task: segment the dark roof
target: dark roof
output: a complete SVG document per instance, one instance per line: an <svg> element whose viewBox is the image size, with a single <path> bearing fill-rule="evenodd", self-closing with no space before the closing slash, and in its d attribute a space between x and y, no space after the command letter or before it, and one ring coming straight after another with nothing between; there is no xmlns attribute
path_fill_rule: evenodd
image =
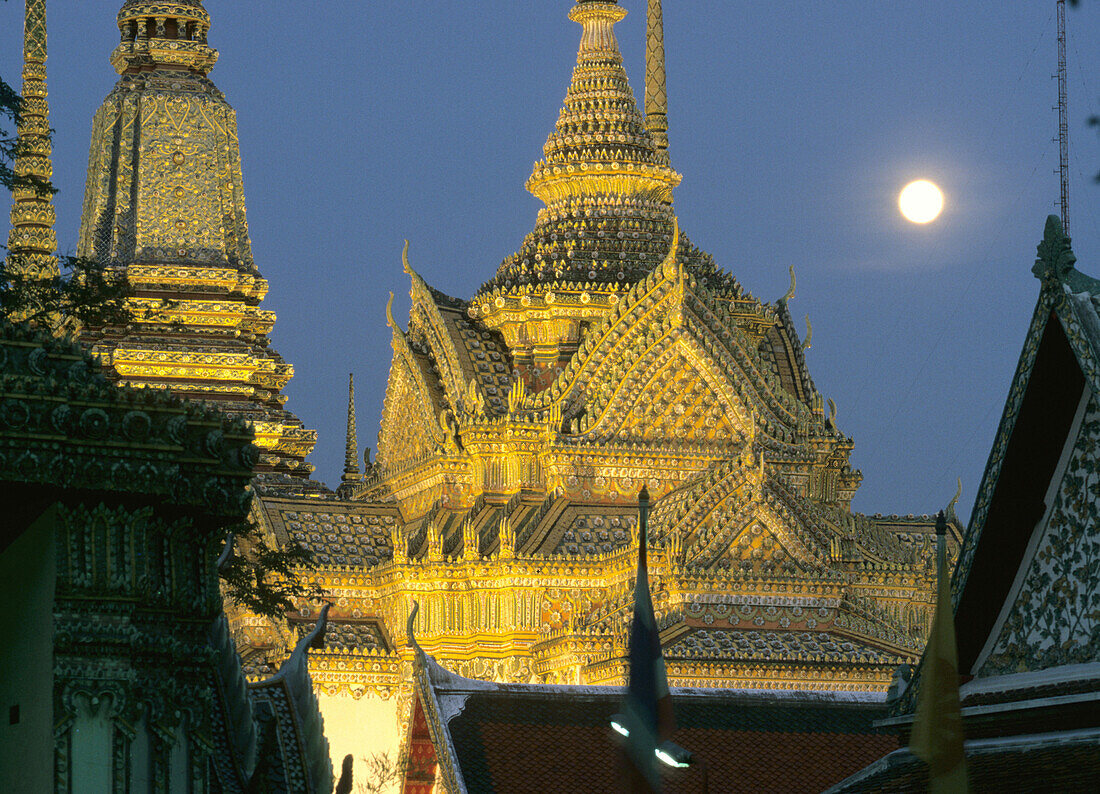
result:
<svg viewBox="0 0 1100 794"><path fill-rule="evenodd" d="M1086 733L1072 732L1015 738L1011 740L990 740L968 743L966 749L969 786L973 792L1022 791L1076 792L1096 791L1100 765L1100 734L1096 730ZM925 793L929 787L927 765L905 748L889 755L867 769L829 790L828 794L858 794L864 792L882 794Z"/></svg>
<svg viewBox="0 0 1100 794"><path fill-rule="evenodd" d="M677 729L672 740L693 752L698 762L687 770L668 770L666 792L739 791L819 792L898 746L897 737L877 731L871 724L886 712L877 696L820 692L768 692L673 689ZM483 684L448 675L430 661L433 689L461 778L469 792L621 792L624 771L621 750L608 719L621 708L623 689L606 687Z"/></svg>
<svg viewBox="0 0 1100 794"><path fill-rule="evenodd" d="M822 631L758 631L742 629L728 630L707 628L694 631L662 651L666 658L707 659L756 658L800 658L826 662L835 662L857 659L862 662L900 664L900 657L843 636Z"/></svg>
<svg viewBox="0 0 1100 794"><path fill-rule="evenodd" d="M263 499L261 504L279 542L293 541L302 545L314 553L318 562L325 568L372 567L393 558L390 530L400 518L396 508L361 502L320 501Z"/></svg>
<svg viewBox="0 0 1100 794"><path fill-rule="evenodd" d="M391 650L378 619L365 619L351 620L329 619L324 635L324 649L328 651L335 650L378 650L387 651ZM290 622L297 634L298 638L305 636L314 628L314 620L292 619Z"/></svg>

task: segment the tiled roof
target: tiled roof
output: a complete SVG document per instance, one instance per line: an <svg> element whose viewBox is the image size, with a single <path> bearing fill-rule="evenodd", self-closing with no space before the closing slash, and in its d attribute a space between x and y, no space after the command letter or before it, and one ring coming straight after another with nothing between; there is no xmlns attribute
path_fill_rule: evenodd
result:
<svg viewBox="0 0 1100 794"><path fill-rule="evenodd" d="M1017 737L1010 740L990 740L966 743L969 788L974 792L1077 792L1096 791L1100 773L1100 735L1094 730L1086 733L1078 732L1040 737ZM865 792L880 794L912 794L927 792L929 787L928 766L905 749L891 754L852 778L829 790L829 794L861 794Z"/></svg>
<svg viewBox="0 0 1100 794"><path fill-rule="evenodd" d="M685 770L669 770L666 792L819 792L898 746L896 737L875 732L870 723L884 713L880 703L789 693L776 696L707 690L674 690L673 699L678 728L672 740L695 753L697 765ZM615 687L502 687L469 693L458 715L449 719L450 735L468 792L621 792L623 772L620 749L609 726L609 717L619 710L622 692Z"/></svg>
<svg viewBox="0 0 1100 794"><path fill-rule="evenodd" d="M808 658L823 661L861 660L871 662L898 662L898 657L826 632L798 631L764 631L700 629L689 634L664 651L666 658L711 659L743 658L763 655L769 658Z"/></svg>
<svg viewBox="0 0 1100 794"><path fill-rule="evenodd" d="M390 650L377 621L349 621L329 620L324 634L324 645L326 650ZM315 622L298 620L293 622L299 639L313 629Z"/></svg>
<svg viewBox="0 0 1100 794"><path fill-rule="evenodd" d="M632 531L637 522L636 515L608 515L604 512L598 513L579 513L568 515L573 511L567 511L568 523L555 551L575 555L593 555L607 553L629 544Z"/></svg>
<svg viewBox="0 0 1100 794"><path fill-rule="evenodd" d="M373 505L365 503L351 503L317 502L315 509L303 509L303 502L283 502L265 499L264 507L279 540L292 540L302 544L316 555L317 561L324 567L338 567L347 566L372 567L392 558L392 544L389 532L397 520L394 509L378 509Z"/></svg>

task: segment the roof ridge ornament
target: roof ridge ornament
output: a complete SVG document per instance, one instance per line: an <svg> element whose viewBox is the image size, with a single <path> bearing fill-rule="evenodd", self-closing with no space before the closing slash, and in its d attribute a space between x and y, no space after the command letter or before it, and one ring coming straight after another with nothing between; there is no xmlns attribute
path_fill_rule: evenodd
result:
<svg viewBox="0 0 1100 794"><path fill-rule="evenodd" d="M796 278L794 266L790 264L789 268L790 280L790 286L784 295L779 299L778 303L785 305L795 298L796 288Z"/></svg>
<svg viewBox="0 0 1100 794"><path fill-rule="evenodd" d="M1076 257L1071 246L1071 238L1064 232L1060 218L1052 213L1046 220L1043 239L1037 246L1037 258L1032 268L1032 273L1043 282L1044 286L1051 284L1060 284L1073 293L1087 292L1094 295L1100 294L1100 281L1075 270Z"/></svg>
<svg viewBox="0 0 1100 794"><path fill-rule="evenodd" d="M394 332L403 333L400 328L394 317L392 310L394 299L394 294L391 290L386 307L386 313L387 323Z"/></svg>
<svg viewBox="0 0 1100 794"><path fill-rule="evenodd" d="M408 255L410 244L408 239L405 239L402 251L402 261L404 272L411 277L417 275L413 269L409 261Z"/></svg>
<svg viewBox="0 0 1100 794"><path fill-rule="evenodd" d="M946 508L946 516L948 521L957 523L958 519L956 511L956 507L962 493L962 482L960 476L957 480L957 488L955 493L949 502Z"/></svg>

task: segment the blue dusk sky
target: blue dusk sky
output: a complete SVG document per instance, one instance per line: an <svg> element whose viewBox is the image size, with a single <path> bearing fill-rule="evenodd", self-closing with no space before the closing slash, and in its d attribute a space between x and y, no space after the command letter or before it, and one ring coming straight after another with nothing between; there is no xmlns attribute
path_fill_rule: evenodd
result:
<svg viewBox="0 0 1100 794"><path fill-rule="evenodd" d="M789 264L799 276L792 314L811 317L814 329L808 364L819 390L838 405L838 426L856 441L852 462L865 474L854 508L869 513L926 513L944 507L962 477L961 515L969 515L1039 287L1030 270L1046 216L1057 211L1056 0L762 2L758 0L665 0L672 162L684 178L674 197L681 227L754 295L770 302L787 290ZM383 311L389 291L397 293L396 316L406 316L409 286L399 258L406 237L413 266L438 289L468 299L531 229L540 203L522 188L559 111L575 60L580 28L566 18L571 0L330 0L319 2L207 0L213 23L209 41L221 54L211 76L237 111L255 261L271 285L265 307L278 313L273 344L296 369L287 406L319 433L315 476L335 487L342 471L347 373L356 374L360 445L375 443L392 349ZM117 79L107 59L119 38L114 18L121 0L51 0L49 77L61 249L75 248L93 113ZM1100 4L1086 0L1068 15L1071 172L1070 225L1081 270L1100 276L1099 141L1086 119L1100 110ZM911 179L937 181L948 197L942 218L924 227L905 222L897 212L896 193ZM620 0L630 15L616 27L635 95L642 98L645 1ZM23 2L0 2L0 76L18 86Z"/></svg>

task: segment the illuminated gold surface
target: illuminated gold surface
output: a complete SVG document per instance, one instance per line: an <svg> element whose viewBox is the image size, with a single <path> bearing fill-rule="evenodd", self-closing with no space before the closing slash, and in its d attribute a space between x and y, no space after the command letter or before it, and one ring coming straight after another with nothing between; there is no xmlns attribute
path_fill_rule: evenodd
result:
<svg viewBox="0 0 1100 794"><path fill-rule="evenodd" d="M267 340L276 320L275 313L258 308L269 287L254 265L247 224L236 119L235 113L206 75L218 56L206 41L210 22L208 13L196 3L126 3L117 20L122 40L111 61L122 77L95 116L78 252L124 272L134 292L135 319L128 328L87 328L84 339L129 384L170 389L191 397L209 400L254 422L261 451L259 469L307 477L313 468L303 460L315 444L315 435L283 408L285 397L279 393L293 376L293 368L281 360Z"/></svg>

